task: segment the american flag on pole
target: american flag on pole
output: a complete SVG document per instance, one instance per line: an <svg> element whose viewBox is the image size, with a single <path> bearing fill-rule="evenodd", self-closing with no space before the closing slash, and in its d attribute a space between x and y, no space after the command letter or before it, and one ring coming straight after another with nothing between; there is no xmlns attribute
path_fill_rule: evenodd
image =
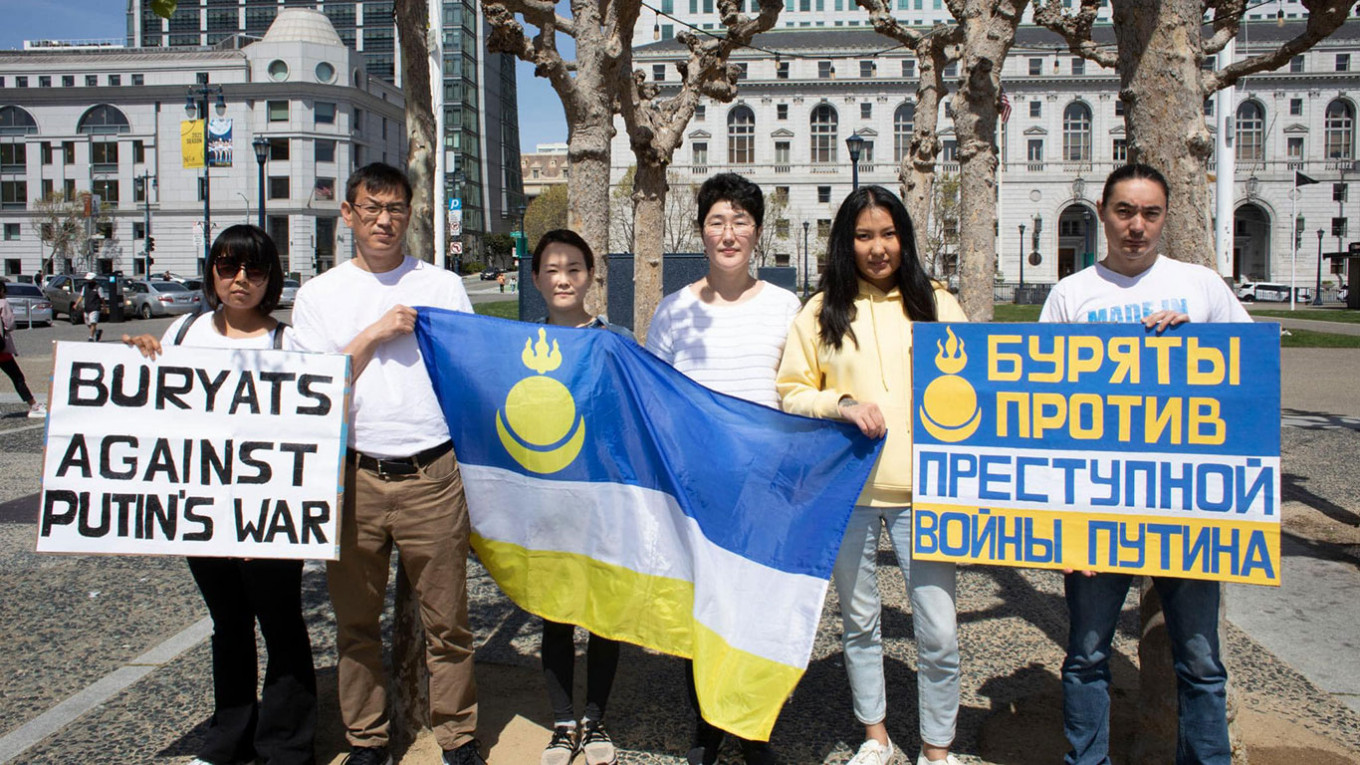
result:
<svg viewBox="0 0 1360 765"><path fill-rule="evenodd" d="M1011 114L1012 109L1010 99L1003 89L1000 95L1000 112L1001 120L1003 124L1007 122Z"/></svg>

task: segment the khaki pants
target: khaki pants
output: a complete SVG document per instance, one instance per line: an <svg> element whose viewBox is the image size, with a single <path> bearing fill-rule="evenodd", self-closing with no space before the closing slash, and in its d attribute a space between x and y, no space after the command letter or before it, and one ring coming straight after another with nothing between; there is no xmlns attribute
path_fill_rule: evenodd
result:
<svg viewBox="0 0 1360 765"><path fill-rule="evenodd" d="M419 607L425 634L432 725L439 745L446 750L457 748L474 738L477 714L472 635L468 625L466 574L470 527L462 482L452 450L411 476L383 476L356 468L353 458L347 461L340 561L328 563L328 585L337 621L339 703L348 741L355 746L387 746L389 738L386 679L383 668L380 617L384 606L392 546L395 542Z"/></svg>

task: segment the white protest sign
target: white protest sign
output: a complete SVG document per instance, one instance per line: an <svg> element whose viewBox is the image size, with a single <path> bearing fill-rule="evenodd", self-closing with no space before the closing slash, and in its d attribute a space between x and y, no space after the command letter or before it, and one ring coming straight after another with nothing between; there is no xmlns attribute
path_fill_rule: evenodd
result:
<svg viewBox="0 0 1360 765"><path fill-rule="evenodd" d="M56 344L44 462L37 552L143 554L337 560L348 419L348 356L270 350L228 350L172 346L152 362L127 346L65 342Z"/></svg>

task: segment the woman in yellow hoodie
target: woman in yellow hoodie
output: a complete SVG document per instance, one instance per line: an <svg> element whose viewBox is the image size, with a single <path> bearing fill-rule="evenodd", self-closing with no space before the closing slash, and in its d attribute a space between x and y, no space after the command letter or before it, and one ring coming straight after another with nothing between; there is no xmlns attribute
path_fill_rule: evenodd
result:
<svg viewBox="0 0 1360 765"><path fill-rule="evenodd" d="M866 738L850 765L885 765L895 754L886 730L886 699L880 630L881 605L876 582L877 545L885 524L908 586L917 645L921 749L916 765L957 765L951 753L959 702L959 658L955 606L955 564L911 560L911 322L968 320L953 295L927 277L917 257L912 223L900 199L881 186L868 186L851 193L841 205L831 231L825 273L819 291L798 314L788 338L776 381L784 411L852 422L870 437L886 437L886 443L852 514L834 568L834 582L841 604L844 655L857 719L865 726Z"/></svg>

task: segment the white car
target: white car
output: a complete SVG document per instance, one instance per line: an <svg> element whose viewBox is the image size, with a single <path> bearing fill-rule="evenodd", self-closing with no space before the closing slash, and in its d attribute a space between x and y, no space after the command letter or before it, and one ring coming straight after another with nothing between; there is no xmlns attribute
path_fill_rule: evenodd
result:
<svg viewBox="0 0 1360 765"><path fill-rule="evenodd" d="M297 292L300 286L300 281L293 279L284 279L283 285L278 304L279 307L292 307L294 303Z"/></svg>
<svg viewBox="0 0 1360 765"><path fill-rule="evenodd" d="M1244 282L1236 290L1237 297L1244 302L1260 301L1265 302L1288 302L1290 298L1290 289L1288 285L1278 283L1256 282ZM1295 287L1295 302L1306 302L1311 300L1312 296L1311 289L1304 287Z"/></svg>

